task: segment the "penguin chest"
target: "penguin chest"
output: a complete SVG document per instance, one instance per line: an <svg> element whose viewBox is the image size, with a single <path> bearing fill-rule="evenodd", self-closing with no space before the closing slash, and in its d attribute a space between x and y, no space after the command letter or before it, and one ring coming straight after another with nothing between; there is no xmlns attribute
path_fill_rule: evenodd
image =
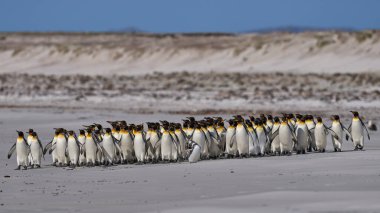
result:
<svg viewBox="0 0 380 213"><path fill-rule="evenodd" d="M84 145L85 141L85 136L81 135L78 137L78 142L83 145Z"/></svg>
<svg viewBox="0 0 380 213"><path fill-rule="evenodd" d="M281 126L279 128L279 135L280 143L283 144L290 144L291 142L291 132L289 128L286 124L281 124Z"/></svg>
<svg viewBox="0 0 380 213"><path fill-rule="evenodd" d="M27 144L22 140L24 139L19 140L19 138L16 143L16 153L18 158L20 159L23 158L21 159L27 158L28 152L28 148Z"/></svg>
<svg viewBox="0 0 380 213"><path fill-rule="evenodd" d="M343 138L343 130L340 124L338 123L333 122L331 129L336 133L337 136L338 134L339 140L340 142ZM334 140L338 140L336 139L334 138Z"/></svg>
<svg viewBox="0 0 380 213"><path fill-rule="evenodd" d="M115 151L115 147L112 137L109 135L105 135L103 138L103 146L106 152L110 154L114 153Z"/></svg>
<svg viewBox="0 0 380 213"><path fill-rule="evenodd" d="M170 137L169 133L164 133L161 140L161 151L163 155L170 155L172 150L172 142L173 144L172 140L171 135Z"/></svg>
<svg viewBox="0 0 380 213"><path fill-rule="evenodd" d="M143 137L141 133L137 133L139 134L136 134L134 140L134 144L135 152L141 153L140 154L144 152L145 154L145 143Z"/></svg>
<svg viewBox="0 0 380 213"><path fill-rule="evenodd" d="M361 123L360 120L353 120L352 123L351 129L351 133L353 140L357 141L362 139L363 133L363 128Z"/></svg>
<svg viewBox="0 0 380 213"><path fill-rule="evenodd" d="M95 155L97 148L96 144L95 143L95 142L92 137L87 137L86 140L85 144L86 156L92 155L91 156Z"/></svg>
<svg viewBox="0 0 380 213"><path fill-rule="evenodd" d="M300 145L306 145L307 143L308 135L307 126L305 125L298 125L297 130L296 128L297 143Z"/></svg>
<svg viewBox="0 0 380 213"><path fill-rule="evenodd" d="M201 150L200 146L196 145L193 148L189 157L189 161L190 163L194 163L199 161L201 156Z"/></svg>
<svg viewBox="0 0 380 213"><path fill-rule="evenodd" d="M39 155L41 150L40 146L37 140L31 140L30 149L30 150L32 154L33 155L37 155L35 154Z"/></svg>
<svg viewBox="0 0 380 213"><path fill-rule="evenodd" d="M68 149L69 153L71 152L75 152L79 151L79 148L76 142L75 138L71 137L68 139Z"/></svg>
<svg viewBox="0 0 380 213"><path fill-rule="evenodd" d="M236 129L236 139L238 144L247 144L248 142L248 135L245 129L242 125L239 125Z"/></svg>
<svg viewBox="0 0 380 213"><path fill-rule="evenodd" d="M205 143L205 135L199 130L195 130L194 134L193 135L193 141L197 143L200 147L201 145L201 148L203 148Z"/></svg>
<svg viewBox="0 0 380 213"><path fill-rule="evenodd" d="M66 150L67 145L67 141L65 137L58 137L57 139L56 146L57 152L64 153Z"/></svg>

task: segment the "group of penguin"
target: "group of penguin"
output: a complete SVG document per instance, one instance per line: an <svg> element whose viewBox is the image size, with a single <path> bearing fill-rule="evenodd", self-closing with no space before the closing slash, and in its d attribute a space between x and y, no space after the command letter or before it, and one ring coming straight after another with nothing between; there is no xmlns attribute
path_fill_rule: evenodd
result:
<svg viewBox="0 0 380 213"><path fill-rule="evenodd" d="M156 122L148 122L146 132L143 124L138 125L132 124L128 125L126 121L107 121L113 128L104 128L99 124L89 125L79 131L78 137L73 130L68 131L62 128L56 128L53 139L44 148L36 132L30 129L26 140L22 131L18 131L18 136L16 142L11 148L8 154L8 160L16 151L18 169L37 168L41 167L41 160L47 152L51 154L54 166L68 166L72 167L83 166L110 165L124 163L135 163L139 164L147 163L188 161L192 163L207 159L246 157L272 155L291 155L293 151L300 155L309 152L325 152L327 143L327 137L330 133L335 153L341 151L344 137L352 142L355 150L362 150L364 145L365 131L369 140L370 138L368 130L358 112L352 110L353 116L352 121L348 129L342 124L338 115L331 116L332 126L328 127L324 124L321 117L317 117L315 122L313 115L289 114L283 114L281 118L262 114L258 117L251 116L247 119L240 115L235 115L232 119L226 120L221 117L206 117L201 120L197 120L193 117L187 117L182 124L165 121ZM225 129L225 120L230 124Z"/></svg>

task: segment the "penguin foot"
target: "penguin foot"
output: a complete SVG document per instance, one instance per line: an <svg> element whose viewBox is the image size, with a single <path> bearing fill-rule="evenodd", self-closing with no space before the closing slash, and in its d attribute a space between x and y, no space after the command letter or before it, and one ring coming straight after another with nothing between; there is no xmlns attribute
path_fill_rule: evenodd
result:
<svg viewBox="0 0 380 213"><path fill-rule="evenodd" d="M18 166L14 169L16 170L20 170L21 168L21 166Z"/></svg>
<svg viewBox="0 0 380 213"><path fill-rule="evenodd" d="M36 168L40 168L42 167L38 164L35 164L34 167Z"/></svg>
<svg viewBox="0 0 380 213"><path fill-rule="evenodd" d="M27 166L23 166L23 170L27 170Z"/></svg>
<svg viewBox="0 0 380 213"><path fill-rule="evenodd" d="M54 162L50 165L55 166L57 166L57 164L58 163Z"/></svg>

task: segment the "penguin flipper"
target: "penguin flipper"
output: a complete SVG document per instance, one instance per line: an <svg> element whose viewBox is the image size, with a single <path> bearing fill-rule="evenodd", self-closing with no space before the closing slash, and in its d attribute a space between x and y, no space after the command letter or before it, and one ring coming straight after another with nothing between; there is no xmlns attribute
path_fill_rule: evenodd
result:
<svg viewBox="0 0 380 213"><path fill-rule="evenodd" d="M47 144L43 150L43 154L45 155L48 150L50 150L53 144L52 145L53 140Z"/></svg>
<svg viewBox="0 0 380 213"><path fill-rule="evenodd" d="M44 149L42 144L39 138L37 137L38 142L40 147L43 154L42 156L44 159Z"/></svg>
<svg viewBox="0 0 380 213"><path fill-rule="evenodd" d="M49 150L49 154L50 154L55 150L56 146L56 144L53 144Z"/></svg>
<svg viewBox="0 0 380 213"><path fill-rule="evenodd" d="M361 118L359 116L359 119L361 123L365 130L366 130L368 139L370 140L370 137L369 132L365 124Z"/></svg>
<svg viewBox="0 0 380 213"><path fill-rule="evenodd" d="M9 160L10 158L16 149L16 143L14 143L12 147L10 149L7 156L8 158Z"/></svg>
<svg viewBox="0 0 380 213"><path fill-rule="evenodd" d="M232 148L234 144L235 142L236 144L236 131L232 136L230 142L230 148Z"/></svg>

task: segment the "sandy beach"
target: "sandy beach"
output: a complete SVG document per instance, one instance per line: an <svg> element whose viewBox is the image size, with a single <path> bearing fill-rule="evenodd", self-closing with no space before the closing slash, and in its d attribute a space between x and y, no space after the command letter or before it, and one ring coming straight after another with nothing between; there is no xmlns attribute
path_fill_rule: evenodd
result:
<svg viewBox="0 0 380 213"><path fill-rule="evenodd" d="M119 212L191 212L195 211L226 212L236 211L241 212L250 212L254 211L271 212L379 212L380 206L377 199L380 195L380 172L378 164L380 157L379 133L371 132L372 141L365 143L365 151L354 151L351 142L345 142L341 153L332 153L332 144L328 142L327 153L311 153L300 155L239 159L211 160L190 164L186 162L166 164L122 165L109 167L79 168L74 169L51 167L51 156L46 156L41 169L32 169L24 171L15 171L16 161L14 157L9 160L5 157L17 135L15 130L26 130L33 127L45 145L53 135L52 127L62 127L70 129L76 129L87 123L100 122L105 125L105 120L122 119L132 122L154 121L164 118L171 121L177 121L185 115L151 114L130 114L118 111L85 110L33 109L17 108L15 109L1 109L0 132L2 139L0 145L0 206L0 212L102 212L106 211ZM348 125L346 118L342 120Z"/></svg>

